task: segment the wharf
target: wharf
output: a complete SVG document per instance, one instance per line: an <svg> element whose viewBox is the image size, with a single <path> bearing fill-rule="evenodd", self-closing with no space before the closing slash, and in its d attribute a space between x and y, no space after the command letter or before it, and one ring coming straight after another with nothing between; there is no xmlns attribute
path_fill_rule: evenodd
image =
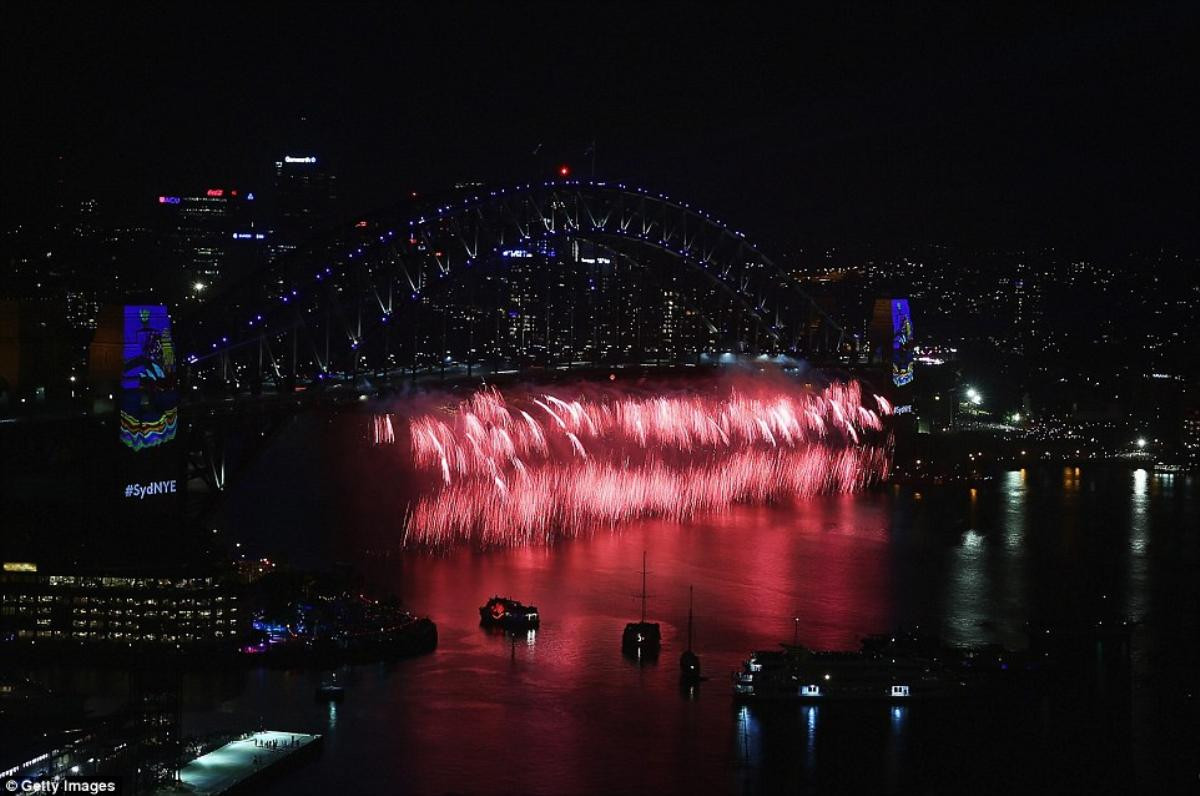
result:
<svg viewBox="0 0 1200 796"><path fill-rule="evenodd" d="M253 784L260 784L267 778L275 775L315 753L320 747L322 736L275 731L261 731L231 742L190 762L180 770L180 778L185 792L199 796L213 796L239 792Z"/></svg>

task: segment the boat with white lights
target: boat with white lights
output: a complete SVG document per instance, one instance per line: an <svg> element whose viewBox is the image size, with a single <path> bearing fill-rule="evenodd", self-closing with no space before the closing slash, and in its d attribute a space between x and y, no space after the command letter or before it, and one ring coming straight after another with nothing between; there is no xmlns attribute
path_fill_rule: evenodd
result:
<svg viewBox="0 0 1200 796"><path fill-rule="evenodd" d="M329 701L340 701L344 698L345 690L344 686L338 682L336 672L330 679L322 682L316 689L315 695L318 700Z"/></svg>
<svg viewBox="0 0 1200 796"><path fill-rule="evenodd" d="M1000 647L960 648L946 645L935 637L912 633L866 637L859 652L814 651L799 645L782 645L780 650L753 651L733 677L733 697L740 701L785 700L807 702L879 700L897 702L966 696L1012 682L1022 674L1040 671L1043 663L1027 654L1011 652Z"/></svg>
<svg viewBox="0 0 1200 796"><path fill-rule="evenodd" d="M507 630L527 630L539 628L540 623L540 616L536 606L525 606L520 602L506 597L494 596L484 605L479 608L481 625L501 627Z"/></svg>

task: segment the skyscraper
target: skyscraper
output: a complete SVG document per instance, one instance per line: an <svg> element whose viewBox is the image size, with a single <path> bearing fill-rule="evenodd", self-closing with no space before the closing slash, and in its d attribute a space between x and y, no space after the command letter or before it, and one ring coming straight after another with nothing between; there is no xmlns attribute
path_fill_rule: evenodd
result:
<svg viewBox="0 0 1200 796"><path fill-rule="evenodd" d="M303 246L320 231L332 225L335 220L333 215L336 199L335 176L328 172L317 156L310 154L287 154L275 163L276 221L272 238L271 251L273 256L278 256Z"/></svg>
<svg viewBox="0 0 1200 796"><path fill-rule="evenodd" d="M190 196L158 195L157 202L160 212L159 228L167 250L184 275L186 283L172 286L171 293L184 295L190 300L202 300L219 281L233 278L251 268L268 241L267 232L256 225L255 214L256 198L254 192L232 188L214 187Z"/></svg>

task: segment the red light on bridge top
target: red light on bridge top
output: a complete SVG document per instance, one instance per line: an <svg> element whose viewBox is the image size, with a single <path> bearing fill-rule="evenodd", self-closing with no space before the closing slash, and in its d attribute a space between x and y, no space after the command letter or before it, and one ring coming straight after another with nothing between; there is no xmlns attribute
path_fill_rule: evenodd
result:
<svg viewBox="0 0 1200 796"><path fill-rule="evenodd" d="M560 176L564 177L569 176L570 171L569 166L564 164L559 167L558 171Z"/></svg>

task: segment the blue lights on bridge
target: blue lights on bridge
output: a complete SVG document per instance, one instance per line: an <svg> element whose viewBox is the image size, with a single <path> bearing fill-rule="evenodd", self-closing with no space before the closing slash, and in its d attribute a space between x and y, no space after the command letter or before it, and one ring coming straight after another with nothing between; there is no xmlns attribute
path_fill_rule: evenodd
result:
<svg viewBox="0 0 1200 796"><path fill-rule="evenodd" d="M453 267L469 268L481 259L520 260L558 256L546 239L551 236L596 234L621 238L654 248L706 273L725 291L739 298L760 329L773 338L787 328L770 315L779 298L777 290L764 289L761 278L779 271L751 244L740 230L733 230L704 211L692 210L688 204L672 202L666 194L655 194L618 183L613 187L602 181L561 180L494 190L439 207L434 214L409 220L409 245L416 246L437 267L417 276L408 273L410 301L418 303L436 273L435 285L452 283ZM512 236L507 244L486 242L481 255L480 240L460 239L467 256L455 262L448 252L434 251L434 235L444 235L443 223L462 223L454 214L480 209L500 197L543 190L593 190L601 193L574 196L572 208L565 211L557 198L546 204L552 209L544 216L529 215L519 239L534 242L533 246L512 246ZM329 301L331 296L350 287L339 277L350 270L333 263L313 272L311 287L328 282L321 294L311 293L300 283L276 294L280 306L297 305L296 309L274 314L255 313L241 328L257 336L280 334L294 327L313 307L304 300ZM627 207L620 202L656 198L662 203L653 205L687 212L681 218L703 219L709 226L698 223L694 230L686 222L679 228L669 228L633 203ZM396 230L389 229L345 253L346 260L369 275L375 264L357 265L375 247L390 245ZM360 328L348 346L357 352L369 331ZM611 265L611 258L590 256L578 259L589 265ZM227 335L211 345L214 354L225 352L230 340ZM376 316L381 327L395 320L392 308ZM608 213L592 215L586 201L597 201ZM265 233L233 233L237 239L264 239ZM513 309L500 313L511 320L522 316ZM193 365L207 358L191 354L186 361ZM588 290L598 290L595 280L588 280ZM387 302L375 295L385 307L391 303L389 286ZM233 348L250 340L235 340Z"/></svg>

